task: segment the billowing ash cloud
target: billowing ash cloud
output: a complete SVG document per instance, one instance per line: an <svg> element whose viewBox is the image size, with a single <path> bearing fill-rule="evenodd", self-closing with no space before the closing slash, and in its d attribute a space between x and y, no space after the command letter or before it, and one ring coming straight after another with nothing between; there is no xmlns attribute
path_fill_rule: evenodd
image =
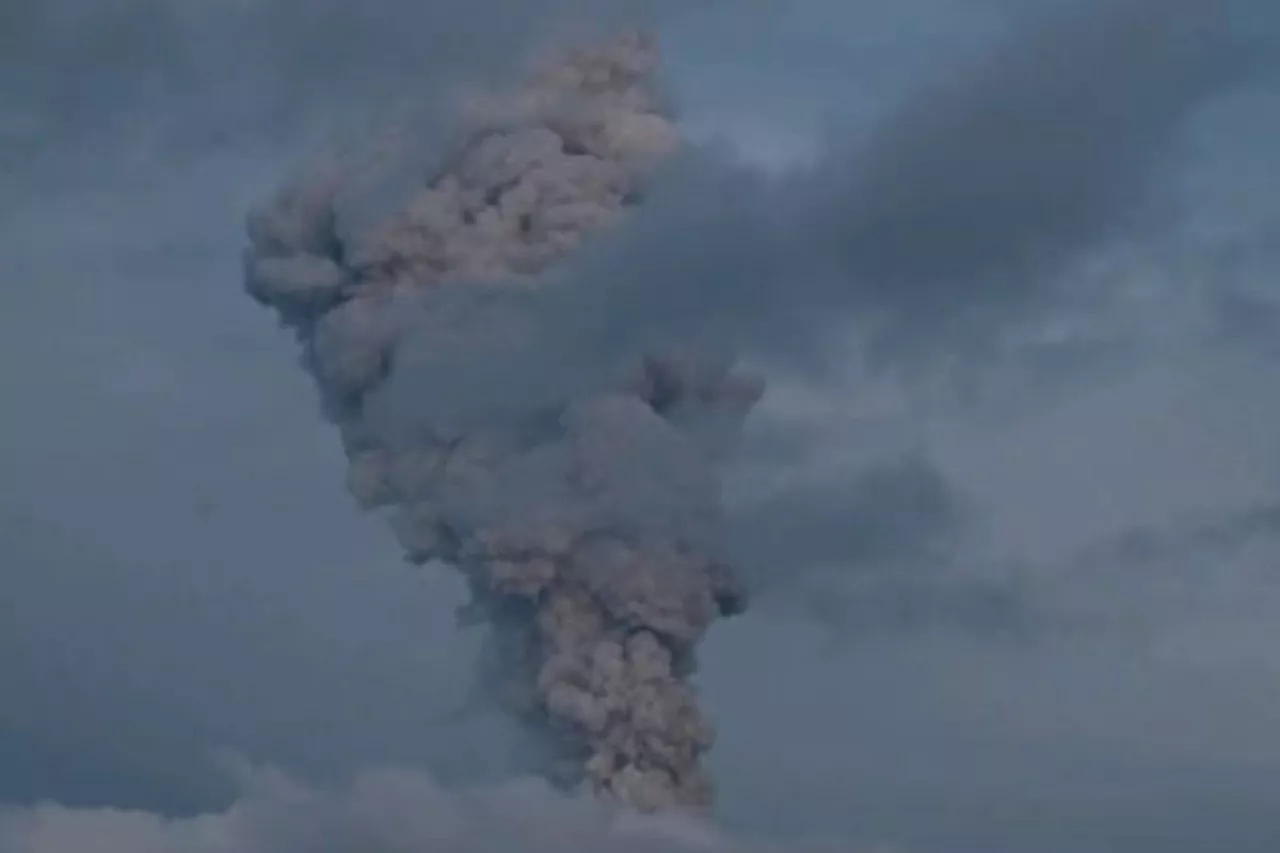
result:
<svg viewBox="0 0 1280 853"><path fill-rule="evenodd" d="M898 338L942 340L991 310L1016 307L1031 288L1140 210L1161 143L1184 115L1238 72L1226 17L1191 4L1134 3L1098 4L1017 35L1004 49L909 100L861 148L821 162L810 174L779 183L731 163L713 148L683 148L652 82L657 54L641 32L546 62L512 93L470 97L448 130L395 127L364 151L337 153L282 190L250 218L247 289L295 331L350 459L347 486L364 507L392 506L395 532L412 562L444 560L464 572L473 596L464 616L491 627L493 688L502 703L552 745L542 772L569 788L584 783L644 810L709 806L713 788L699 761L714 739L689 683L698 643L715 619L744 609L745 587L724 561L718 469L741 423L764 389L759 378L735 371L733 352L807 358L821 351L833 320L853 320L888 347ZM832 522L792 499L799 538L814 546ZM787 520L786 512L766 512L765 525ZM945 494L931 511L947 516Z"/></svg>
<svg viewBox="0 0 1280 853"><path fill-rule="evenodd" d="M0 159L4 160L5 386L9 388L5 507L50 522L49 549L7 541L3 589L3 799L222 809L201 760L205 747L229 744L318 778L389 760L432 763L443 779L487 771L507 732L440 725L472 652L438 616L454 604L459 571L415 587L397 573L349 571L381 554L325 495L305 473L324 468L279 350L249 326L265 319L233 286L238 219L284 144L373 110L392 89L423 97L518 59L541 0L231 0L17 0L0 4ZM1002 540L1033 568L1076 570L1046 553L1169 513L1189 502L1267 507L1276 493L1264 359L1193 377L1156 354L1188 396L1152 401L1146 376L1082 405L1095 421L1040 409L1034 428L1002 414L979 426L891 412L880 427L793 411L776 444L790 462L837 478L850 457L882 459L877 430L919 434L942 478L902 465L838 488L784 489L740 515L749 564L729 561L763 604L806 592L802 626L755 612L699 646L706 700L721 723L722 819L775 832L850 825L931 851L1276 850L1275 744L1273 554L1256 544L1233 556L1226 540L1261 530L1271 515L1206 516L1187 540L1176 529L1100 547L1076 582L1030 584L1030 595L1087 618L1088 644L1054 636L1036 649L972 649L961 636L919 637L937 622L1007 632L1024 614L1018 592L956 578L984 555L946 553L955 521L947 481L998 517ZM1113 25L1102 3L1072 26L1032 29L1041 51L1020 49L1021 28L991 57L942 69L944 78L895 110L876 66L912 64L917 36L953 33L1003 3L918 2L879 7L815 0L760 22L766 4L730 3L690 62L769 112L832 96L871 101L888 120L801 172L766 180L710 146L674 153L623 203L625 227L602 227L518 290L446 275L429 294L395 295L396 358L354 415L348 387L327 396L359 464L353 482L409 520L519 519L523 508L567 502L590 522L701 536L708 459L644 411L640 395L607 398L634 430L626 457L587 455L610 474L584 507L557 477L590 439L616 436L586 417L646 356L692 338L727 364L735 344L752 356L822 355L828 332L859 347L868 326L890 364L999 339L1014 308L1059 315L1057 267L1135 220L1174 125L1215 90L1232 55L1217 4L1149 3L1148 29ZM0 846L52 850L336 847L372 839L395 849L485 849L511 800L455 824L428 785L424 796L350 820L353 798L304 793L296 810L222 842L230 815L189 822L50 808L15 816ZM344 168L333 227L307 265L341 281L341 300L370 282L327 254L388 224L487 120L446 116L405 129L403 155ZM1093 355L1111 332L1168 331L1170 304L1206 258L1143 246L1162 258L1097 286L1158 278L1155 295L1118 319L1067 327L1067 343ZM1275 338L1268 259L1217 306L1231 341ZM1238 158L1274 133L1263 98L1239 144L1211 144L1205 157L1263 197L1269 157ZM392 494L381 462L435 451L437 430L465 447L445 479L396 476ZM680 424L716 452L739 415L687 408ZM809 637L814 613L860 640L831 661ZM767 43L760 67L763 92L720 60ZM276 292L298 327L313 327L335 296L319 288L316 313ZM24 14L66 27L54 45L13 20ZM1168 595L1165 557L1176 554L1195 581ZM540 793L527 798L569 834L580 824ZM489 560L467 561L489 621ZM1098 634L1135 614L1147 621L1136 638ZM396 834L411 811L433 823L411 842ZM402 528L420 560L436 525ZM873 395L862 382L845 385L861 417ZM813 45L848 51L815 73ZM801 416L832 438L824 445L793 430ZM1138 452L1180 425L1183 438L1148 456ZM514 611L497 636L517 639L528 612ZM772 487L782 460L752 457ZM1159 633L1163 669L1139 652ZM1247 220L1250 207L1222 192L1221 206ZM497 648L499 689L516 673ZM1040 63L1067 55L1089 57L1046 72ZM268 808L252 792L232 814ZM592 20L608 1L577 2ZM737 23L769 37L738 40ZM343 349L315 347L313 365ZM592 850L612 840L583 832ZM1217 260L1203 274L1221 288Z"/></svg>
<svg viewBox="0 0 1280 853"><path fill-rule="evenodd" d="M362 774L344 791L312 790L272 771L247 774L243 796L225 812L173 820L148 812L113 810L71 810L54 804L0 813L0 849L8 853L368 853L434 853L438 851L583 851L609 850L618 853L674 853L698 851L846 850L850 847L742 844L701 824L670 816L639 817L615 812L589 801L558 796L539 783L524 780L493 789L453 792L442 788L429 778L409 771L385 770Z"/></svg>
<svg viewBox="0 0 1280 853"><path fill-rule="evenodd" d="M709 806L712 786L698 762L713 738L689 683L697 644L715 618L742 610L745 593L719 555L717 460L726 440L760 394L760 382L691 350L651 352L605 386L580 386L559 398L525 394L502 375L502 363L517 365L539 334L519 302L540 285L537 274L623 215L641 194L646 172L679 144L674 127L661 111L650 80L657 59L648 36L636 31L601 46L569 52L537 69L519 90L470 102L464 130L437 164L416 159L420 136L388 137L377 151L327 165L285 190L251 218L248 290L299 332L329 416L340 429L350 460L347 486L363 506L395 505L393 525L409 560L452 562L467 576L473 598L466 614L491 626L493 687L503 704L553 744L544 773L570 788L584 781L640 809Z"/></svg>

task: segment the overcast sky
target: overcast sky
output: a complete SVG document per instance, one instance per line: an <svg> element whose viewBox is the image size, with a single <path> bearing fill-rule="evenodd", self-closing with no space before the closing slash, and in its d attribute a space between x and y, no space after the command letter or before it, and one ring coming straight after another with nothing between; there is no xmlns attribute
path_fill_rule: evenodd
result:
<svg viewBox="0 0 1280 853"><path fill-rule="evenodd" d="M791 299L839 315L840 358L786 360L746 438L729 483L746 570L760 589L756 611L715 629L698 679L722 734L711 761L721 780L720 822L735 834L888 839L920 853L1185 853L1280 850L1280 385L1277 163L1280 96L1270 76L1271 45L1249 72L1181 74L1198 60L1152 35L1140 56L1038 35L1000 42L1037 10L1070 2L794 0L786 4L738 0L659 9L671 89L694 136L723 138L741 159L775 173L823 162L797 181L822 212L803 224L845 248L848 275L881 282L838 293L797 280ZM0 14L0 390L0 801L186 813L223 810L236 793L219 755L236 754L323 786L384 765L410 766L448 785L502 778L510 735L498 716L469 704L475 638L452 625L463 587L448 571L404 565L380 519L360 516L342 489L344 464L287 335L240 290L242 215L325 137L416 91L501 72L535 34L555 35L576 3L512 3L231 1L9 2ZM1029 163L1053 209L1016 207L1034 193L1004 193L1018 220L967 212L992 183ZM1053 249L1003 265L1023 223ZM1259 36L1274 24L1243 0L1221 12ZM1073 102L1053 81L1084 80L1099 97ZM1086 55L1088 75L1032 59ZM710 285L684 296L691 311L725 294ZM708 229L703 252L752 220ZM893 208L921 233L899 247ZM785 331L759 345L762 360L785 350ZM979 307L981 324L943 323ZM871 177L857 171L858 155L881 166ZM962 247L946 223L965 219ZM635 245L670 237L650 227Z"/></svg>

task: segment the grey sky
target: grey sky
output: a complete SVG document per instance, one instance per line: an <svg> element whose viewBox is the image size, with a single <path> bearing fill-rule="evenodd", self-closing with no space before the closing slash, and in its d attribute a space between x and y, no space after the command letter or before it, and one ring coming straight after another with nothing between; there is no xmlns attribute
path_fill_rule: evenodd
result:
<svg viewBox="0 0 1280 853"><path fill-rule="evenodd" d="M787 264L817 231L771 237L775 212L814 198L813 184L783 191L784 207L712 222L723 201L675 194L621 248L663 247L664 292L689 279L677 328L719 324L766 355L786 351L812 327L768 315L774 307L845 309L847 359L792 363L744 443L733 496L755 528L804 534L794 546L774 536L751 552L764 563L761 608L713 636L700 677L723 736L712 760L723 777L723 823L746 834L896 838L924 853L1152 851L1274 851L1280 841L1280 776L1275 525L1226 522L1266 516L1280 488L1273 251L1265 245L1280 216L1264 179L1274 170L1277 96L1265 76L1219 100L1199 99L1217 64L1186 65L1170 39L1037 77L1024 63L1055 55L1020 42L1008 63L1021 87L1007 99L1009 76L945 72L1011 25L1009 4L915 0L889 5L796 0L784 21L769 3L705 3L666 20L673 89L698 130L725 129L759 159L820 150L830 127L851 157L821 188L840 187L823 222L849 228L907 189L908 210L941 229L958 216L974 229L955 255L927 229L916 246L943 267L946 289L910 255L853 253L857 292L825 290L831 279L797 280L791 306L764 298L747 305L695 274L749 269L765 252L737 251L758 232ZM404 94L405 81L432 70L445 84L502 68L524 42L524 20L504 3L319 3L220 3L215 25L178 3L88 3L5 4L0 167L10 190L0 202L0 382L7 404L0 430L0 676L0 801L129 806L170 812L222 808L231 790L209 755L234 750L321 783L381 764L410 764L447 781L500 776L509 733L483 713L465 720L474 639L453 628L454 578L403 566L380 520L359 517L341 490L341 460L288 340L238 289L241 217L324 133ZM968 250L1002 261L1010 221L967 218L970 201L1012 162L1051 163L1054 222L1015 217L1055 238L1052 267L1031 278L975 278ZM1037 119L1076 70L1107 98L1066 99L1095 159L1074 161L1037 136L1004 156L1008 124L966 125L965 104L994 104ZM1009 593L992 613L1033 631L975 631L968 604L984 589ZM963 88L944 110L894 112L922 84L943 78ZM961 176L951 208L911 182L891 183L895 171ZM1146 529L1177 545L1178 557L1149 559L1114 544ZM1137 197L1148 201L1141 229L1095 247L1090 228L1124 221ZM34 15L89 14L59 50ZM890 114L941 126L898 145ZM948 308L984 308L983 325L949 326ZM867 311L901 322L889 337L867 337ZM1255 304L1244 335L1223 287ZM903 595L921 618L881 618ZM1180 2L1161 27L1208 8ZM584 268L607 271L618 256L602 249ZM884 291L886 269L921 287ZM857 176L859 151L890 166ZM1165 120L1186 105L1190 124Z"/></svg>

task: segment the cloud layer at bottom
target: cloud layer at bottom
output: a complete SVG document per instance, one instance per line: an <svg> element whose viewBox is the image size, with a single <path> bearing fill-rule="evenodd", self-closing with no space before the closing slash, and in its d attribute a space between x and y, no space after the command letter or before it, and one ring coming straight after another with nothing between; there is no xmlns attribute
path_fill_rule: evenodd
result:
<svg viewBox="0 0 1280 853"><path fill-rule="evenodd" d="M667 816L661 818L612 813L593 801L556 795L540 782L523 780L492 788L452 793L417 772L390 769L361 773L344 792L327 792L304 787L275 771L246 771L242 797L224 813L172 820L149 812L106 809L71 809L52 804L0 813L0 851L7 853L353 853L430 853L434 851L494 851L519 849L527 853L612 850L621 853L658 853L662 851L779 850L784 848L736 843L706 826Z"/></svg>

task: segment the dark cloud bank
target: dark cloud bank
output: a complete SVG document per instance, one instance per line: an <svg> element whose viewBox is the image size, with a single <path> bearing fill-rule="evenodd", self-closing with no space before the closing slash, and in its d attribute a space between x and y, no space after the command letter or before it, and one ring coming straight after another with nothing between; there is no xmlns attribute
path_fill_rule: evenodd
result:
<svg viewBox="0 0 1280 853"><path fill-rule="evenodd" d="M1063 17L1015 19L1005 36L907 89L853 145L832 141L816 162L778 177L743 168L714 143L687 152L651 185L627 223L546 273L555 286L521 302L539 333L514 352L469 351L464 383L427 372L397 376L383 404L411 421L421 392L462 419L541 404L605 382L638 353L684 339L838 389L852 342L865 384L900 383L909 402L888 415L804 424L764 407L737 453L765 473L731 503L728 544L762 611L716 632L703 652L703 689L723 732L716 756L725 824L771 837L839 830L846 850L884 836L921 850L1274 850L1280 835L1272 801L1280 757L1268 743L1275 665L1267 656L1280 460L1273 433L1266 290L1182 292L1167 280L1155 303L1130 295L1149 248L1192 240L1176 189L1197 116L1245 91L1266 107L1266 15L1249 4L1061 3ZM57 523L5 527L5 559L17 567L0 652L21 694L3 720L12 798L174 810L161 789L189 787L178 808L220 797L193 744L242 750L331 778L371 764L419 763L432 771L368 772L330 792L257 771L241 775L243 795L227 812L173 821L148 812L17 806L0 817L0 850L206 851L712 847L737 844L703 827L664 820L631 822L528 783L461 793L434 781L469 761L502 763L512 737L496 722L450 723L475 652L444 621L461 592L446 579L395 581L395 566L361 567L361 594L339 579L382 546L339 500L296 506L298 489L329 490L330 451L299 451L311 438L306 390L282 372L248 383L290 357L268 332L176 356L213 325L247 329L253 322L206 290L232 287L239 214L296 159L296 138L361 123L368 109L434 75L438 90L502 75L548 40L579 30L574 4L307 4L277 2L202 9L139 3L111 13L73 3L8 5L10 121L4 163L24 201L3 211L22 284L4 295L7 316L59 319L64 334L30 347L40 366L5 368L26 407L7 429L9 446L59 446L69 473L16 462L8 516L62 514ZM145 364L97 330L121 304L93 291L81 262L50 260L57 246L117 247L150 231L173 244L113 259L137 278L191 277L206 291L135 287L128 311ZM97 456L129 440L83 445L74 428L40 423L42 413L134 432L139 398L183 411L148 423L151 450L115 465ZM209 488L238 505L221 529L216 501L195 522L158 506L177 490ZM173 184L220 199L227 211L196 214L130 146L187 172ZM66 567L126 549L120 562L177 566L164 571L98 568L100 594ZM406 734L421 726L469 743L461 752L366 733L379 725ZM156 700L106 705L112 725L77 722L111 686ZM161 493L106 505L79 478L137 483L117 490ZM166 635L226 647L166 661L154 645ZM1136 246L1139 265L1090 279L1087 262ZM1094 325L1045 345L1036 334L1073 310ZM169 623L158 612L233 616L231 630ZM231 436L243 453L193 467L190 453ZM112 195L135 198L146 228L113 222ZM60 364L99 359L115 391ZM395 710L338 698L324 680L337 679ZM220 532L315 546L230 547ZM355 544L334 556L314 527L331 527ZM866 444L851 465L830 462L832 444ZM87 529L88 548L71 554L63 522ZM312 676L271 681L317 657L330 657ZM590 19L604 28L637 12L619 5ZM200 579L176 599L165 573ZM1249 335L1240 333L1240 300L1254 300ZM418 657L426 617L439 650ZM41 725L40 701L61 703L54 724ZM239 479L249 457L282 461ZM128 610L155 628L112 627ZM452 686L443 700L431 693L421 672ZM91 127L103 145L70 154ZM82 638L61 597L84 610ZM217 672L231 699L194 672ZM160 458L183 473L144 472ZM274 576L266 564L312 566ZM120 785L131 763L145 780ZM169 377L149 362L176 358ZM255 497L245 483L276 480Z"/></svg>

